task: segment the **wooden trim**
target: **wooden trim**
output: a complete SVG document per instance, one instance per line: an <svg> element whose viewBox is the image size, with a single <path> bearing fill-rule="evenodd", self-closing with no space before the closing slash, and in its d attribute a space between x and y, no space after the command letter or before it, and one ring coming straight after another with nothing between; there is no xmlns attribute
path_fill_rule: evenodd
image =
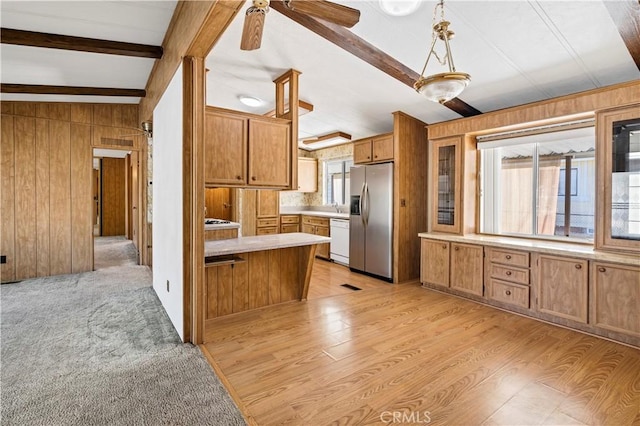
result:
<svg viewBox="0 0 640 426"><path fill-rule="evenodd" d="M164 50L163 57L155 62L146 86L147 96L141 100L139 107L139 116L141 121L151 120L154 109L185 56L204 57L223 33L244 4L244 0L226 0L224 1L180 1L177 5L162 45Z"/></svg>
<svg viewBox="0 0 640 426"><path fill-rule="evenodd" d="M312 144L324 141L335 138L347 139L342 143L351 141L351 135L341 131L337 131L327 134L323 135L313 138L303 140L303 144Z"/></svg>
<svg viewBox="0 0 640 426"><path fill-rule="evenodd" d="M103 40L90 38L36 32L4 28L0 28L1 43L17 45L59 49L77 51L126 56L149 58L161 58L163 53L162 47L142 44Z"/></svg>
<svg viewBox="0 0 640 426"><path fill-rule="evenodd" d="M286 72L274 80L276 91L276 117L281 118L288 118L290 121L290 132L289 136L290 142L290 170L289 189L298 189L298 164L297 160L298 152L298 146L297 142L298 138L299 104L299 76L301 72L294 69L291 69ZM285 104L289 105L289 109L285 112ZM288 86L288 93L285 93L285 86Z"/></svg>
<svg viewBox="0 0 640 426"><path fill-rule="evenodd" d="M563 122L593 117L595 111L605 109L637 103L640 98L640 81L636 80L628 82L546 100L486 113L476 117L462 118L445 122L428 125L430 139L437 139L450 136L471 133L475 135L486 134L498 131L514 130L541 125Z"/></svg>
<svg viewBox="0 0 640 426"><path fill-rule="evenodd" d="M414 84L420 76L419 74L342 26L325 21L319 20L307 15L290 10L282 3L275 1L270 3L270 7L330 42L345 50L413 89ZM443 105L462 115L469 114L476 115L481 112L466 103L455 98Z"/></svg>
<svg viewBox="0 0 640 426"><path fill-rule="evenodd" d="M307 300L310 282L316 253L317 245L306 246L300 247L299 256L300 263L299 270L304 273L304 279L301 294L300 300L302 301Z"/></svg>
<svg viewBox="0 0 640 426"><path fill-rule="evenodd" d="M3 93L39 94L75 95L111 96L130 97L140 97L144 98L146 95L146 91L142 89L107 88L93 87L71 86L38 85L32 84L13 84L1 83L0 90Z"/></svg>
<svg viewBox="0 0 640 426"><path fill-rule="evenodd" d="M298 100L299 111L299 115L301 116L313 111L314 109L314 105L308 102L302 100ZM274 109L270 111L262 115L269 117L276 117L276 109ZM288 104L283 105L283 110L287 111L288 107Z"/></svg>
<svg viewBox="0 0 640 426"><path fill-rule="evenodd" d="M183 226L183 235L184 289L183 293L184 313L184 340L197 344L202 343L204 276L204 164L203 157L204 147L205 71L203 58L186 57L183 64Z"/></svg>
<svg viewBox="0 0 640 426"><path fill-rule="evenodd" d="M638 69L640 70L640 5L639 1L627 0L625 1L607 1L603 2L611 17L616 25L621 36L628 50Z"/></svg>

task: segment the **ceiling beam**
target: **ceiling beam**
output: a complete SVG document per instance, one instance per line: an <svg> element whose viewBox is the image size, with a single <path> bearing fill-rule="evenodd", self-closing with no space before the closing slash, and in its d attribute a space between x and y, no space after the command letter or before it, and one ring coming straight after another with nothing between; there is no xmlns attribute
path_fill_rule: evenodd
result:
<svg viewBox="0 0 640 426"><path fill-rule="evenodd" d="M270 2L270 8L275 10L359 58L413 89L413 85L420 75L397 60L369 43L344 27L290 10L280 2ZM481 112L458 98L454 98L443 105L465 117L481 114Z"/></svg>
<svg viewBox="0 0 640 426"><path fill-rule="evenodd" d="M110 88L88 87L59 86L45 85L17 84L8 84L2 83L0 86L0 92L5 93L36 94L74 95L110 96L131 97L139 97L144 98L146 94L145 89L132 89Z"/></svg>
<svg viewBox="0 0 640 426"><path fill-rule="evenodd" d="M640 70L640 2L637 0L627 0L625 1L605 1L603 2L615 24L628 50L638 69Z"/></svg>
<svg viewBox="0 0 640 426"><path fill-rule="evenodd" d="M0 40L2 44L8 44L86 52L158 59L162 57L163 53L163 47L140 44L96 39L63 35L27 31L5 28L0 28Z"/></svg>

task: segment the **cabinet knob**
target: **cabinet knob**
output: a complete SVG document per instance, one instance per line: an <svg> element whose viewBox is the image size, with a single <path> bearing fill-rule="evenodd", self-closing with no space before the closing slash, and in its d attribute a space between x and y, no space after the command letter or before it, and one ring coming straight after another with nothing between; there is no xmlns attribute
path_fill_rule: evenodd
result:
<svg viewBox="0 0 640 426"><path fill-rule="evenodd" d="M442 247L444 249L448 248L447 247L446 244L443 244Z"/></svg>
<svg viewBox="0 0 640 426"><path fill-rule="evenodd" d="M575 268L579 270L582 269L582 265L578 264L577 265L576 263Z"/></svg>
<svg viewBox="0 0 640 426"><path fill-rule="evenodd" d="M598 270L600 272L606 272L606 268L604 267L599 267Z"/></svg>
<svg viewBox="0 0 640 426"><path fill-rule="evenodd" d="M454 249L455 251L459 251L459 247L455 247Z"/></svg>
<svg viewBox="0 0 640 426"><path fill-rule="evenodd" d="M257 178L254 176L253 175L251 179L253 180L251 181L256 181Z"/></svg>
<svg viewBox="0 0 640 426"><path fill-rule="evenodd" d="M513 275L512 274L512 272L510 271L506 271L506 275L509 276Z"/></svg>
<svg viewBox="0 0 640 426"><path fill-rule="evenodd" d="M507 255L505 256L507 260L509 260L513 257L511 255Z"/></svg>
<svg viewBox="0 0 640 426"><path fill-rule="evenodd" d="M242 177L239 175L237 175L236 178L238 180L242 180Z"/></svg>
<svg viewBox="0 0 640 426"><path fill-rule="evenodd" d="M511 295L511 291L510 290L506 290L505 293L507 296Z"/></svg>
<svg viewBox="0 0 640 426"><path fill-rule="evenodd" d="M377 154L376 156L375 154L374 158L378 158Z"/></svg>

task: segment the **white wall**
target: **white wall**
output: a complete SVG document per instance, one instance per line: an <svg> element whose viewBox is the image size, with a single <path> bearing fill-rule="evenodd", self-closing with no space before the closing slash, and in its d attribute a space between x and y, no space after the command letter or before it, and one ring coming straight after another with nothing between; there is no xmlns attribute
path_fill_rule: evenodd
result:
<svg viewBox="0 0 640 426"><path fill-rule="evenodd" d="M167 89L154 110L153 119L153 232L153 287L180 337L184 342L183 323L183 220L182 207L183 203L182 166L183 129L182 120L183 98L182 89L183 79L182 66L180 66ZM170 284L167 291L167 280Z"/></svg>

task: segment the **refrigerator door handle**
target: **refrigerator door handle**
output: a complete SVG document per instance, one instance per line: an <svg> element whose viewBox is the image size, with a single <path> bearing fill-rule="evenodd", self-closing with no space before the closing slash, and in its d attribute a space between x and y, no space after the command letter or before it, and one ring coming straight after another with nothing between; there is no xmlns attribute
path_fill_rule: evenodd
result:
<svg viewBox="0 0 640 426"><path fill-rule="evenodd" d="M361 221L363 226L365 226L364 207L365 186L364 182L362 185L360 197L359 202L359 208Z"/></svg>
<svg viewBox="0 0 640 426"><path fill-rule="evenodd" d="M364 215L365 219L365 226L368 226L369 218L370 199L369 196L368 183L365 183L364 193L365 201L365 211Z"/></svg>

